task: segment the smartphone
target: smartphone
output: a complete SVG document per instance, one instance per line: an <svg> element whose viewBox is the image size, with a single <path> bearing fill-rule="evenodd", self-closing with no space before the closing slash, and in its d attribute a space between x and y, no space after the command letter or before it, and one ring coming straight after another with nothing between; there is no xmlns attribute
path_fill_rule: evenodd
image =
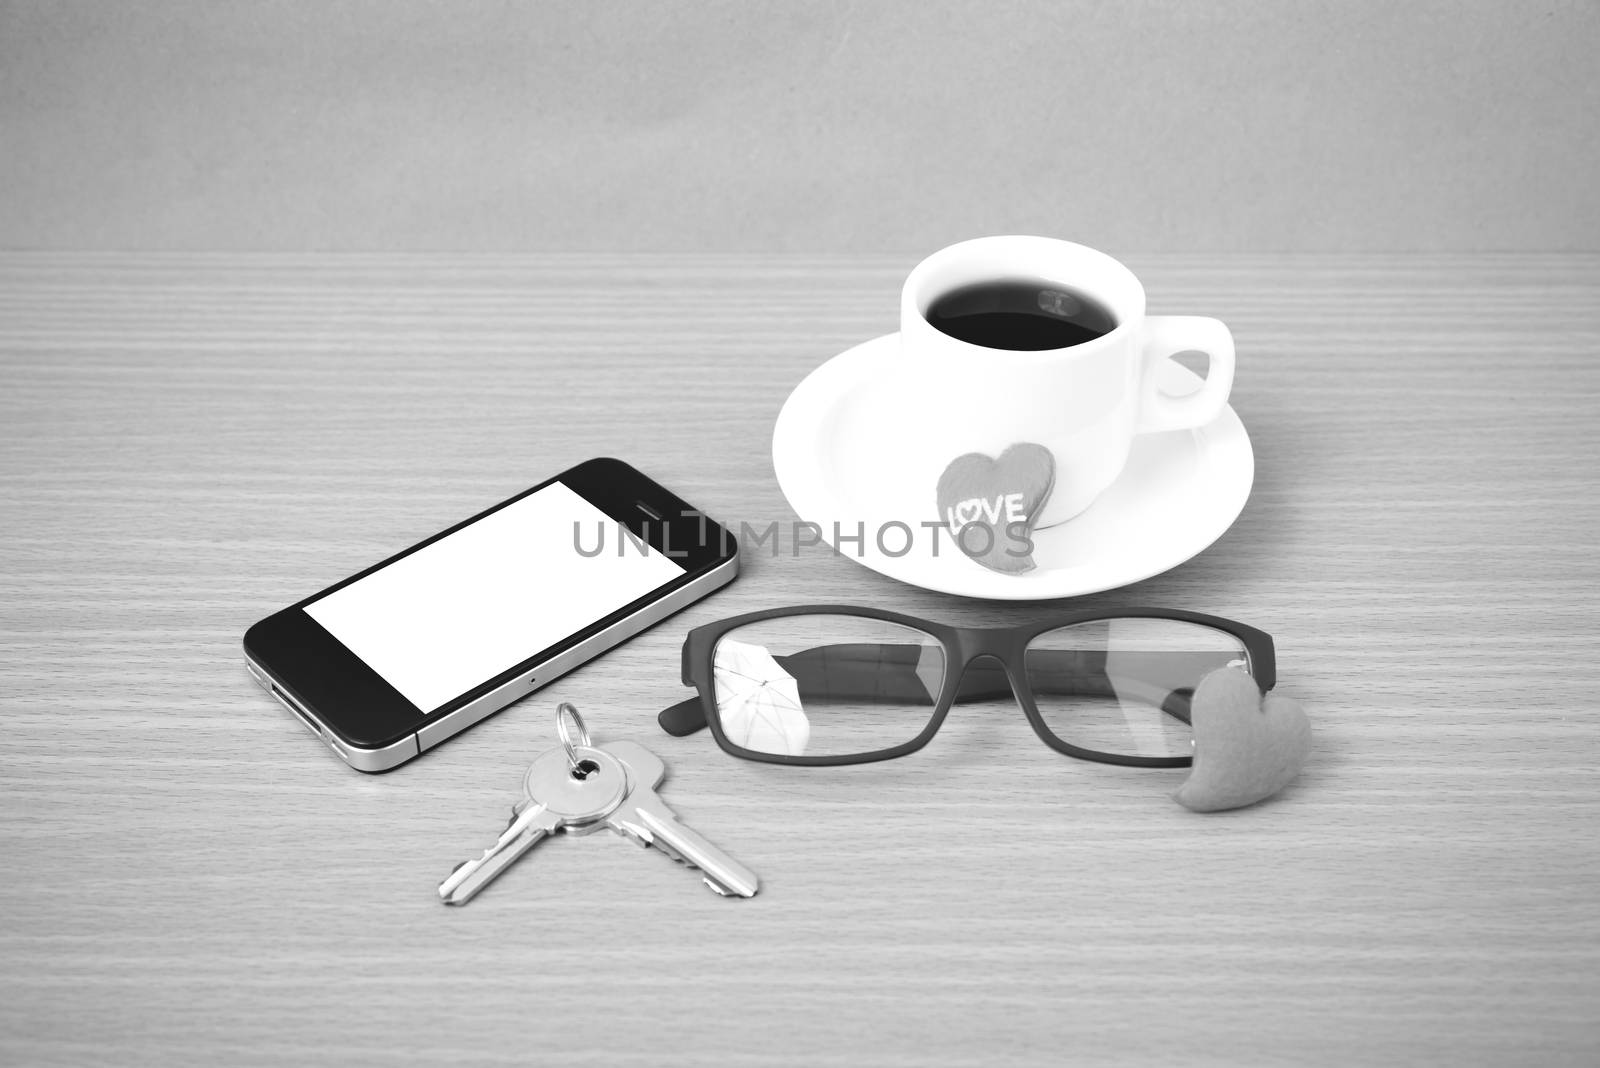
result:
<svg viewBox="0 0 1600 1068"><path fill-rule="evenodd" d="M725 585L738 574L738 546L727 531L634 468L614 458L587 461L254 624L243 638L245 662L254 678L351 767L368 773L392 769Z"/></svg>

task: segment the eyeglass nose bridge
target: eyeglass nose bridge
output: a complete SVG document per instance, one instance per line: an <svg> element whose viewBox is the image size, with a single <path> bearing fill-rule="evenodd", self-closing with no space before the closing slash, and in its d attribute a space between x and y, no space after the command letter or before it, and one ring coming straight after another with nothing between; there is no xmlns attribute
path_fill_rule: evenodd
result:
<svg viewBox="0 0 1600 1068"><path fill-rule="evenodd" d="M1065 750L1065 744L1053 736L1039 714L1026 676L1025 649L1008 629L962 631L946 648L950 659L944 700L922 742L926 743L942 726L951 710L958 706L1010 698L1041 740L1054 749Z"/></svg>
<svg viewBox="0 0 1600 1068"><path fill-rule="evenodd" d="M960 653L949 669L952 679L951 706L990 700L1000 700L1010 697L1022 708L1023 700L1018 679L1014 678L1012 666L999 649L981 648L964 655Z"/></svg>

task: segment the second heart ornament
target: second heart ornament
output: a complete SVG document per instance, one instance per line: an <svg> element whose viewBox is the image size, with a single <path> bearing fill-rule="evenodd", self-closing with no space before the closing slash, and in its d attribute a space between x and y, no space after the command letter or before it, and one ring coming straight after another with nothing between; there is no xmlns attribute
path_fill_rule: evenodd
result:
<svg viewBox="0 0 1600 1068"><path fill-rule="evenodd" d="M1051 451L1035 443L1018 443L1007 448L997 459L977 452L960 455L948 465L938 481L937 500L940 518L963 553L984 567L1006 574L1022 574L1034 569L1031 534L1054 486L1055 468Z"/></svg>
<svg viewBox="0 0 1600 1068"><path fill-rule="evenodd" d="M1195 745L1192 772L1173 798L1195 812L1214 812L1251 805L1278 792L1299 774L1311 749L1311 727L1303 710L1295 700L1273 694L1263 695L1253 677L1241 670L1232 667L1216 669L1203 678L1191 698L1191 724Z"/></svg>

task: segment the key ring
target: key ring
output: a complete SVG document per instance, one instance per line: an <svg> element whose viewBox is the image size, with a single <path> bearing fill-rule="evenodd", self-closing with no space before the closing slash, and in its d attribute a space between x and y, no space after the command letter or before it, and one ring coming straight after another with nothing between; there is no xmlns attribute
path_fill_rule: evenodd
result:
<svg viewBox="0 0 1600 1068"><path fill-rule="evenodd" d="M557 731L571 768L575 772L579 769L580 761L571 735L574 730L577 737L577 747L592 748L591 738L584 722L577 708L569 702L561 702L557 709ZM569 720L573 729L569 732Z"/></svg>

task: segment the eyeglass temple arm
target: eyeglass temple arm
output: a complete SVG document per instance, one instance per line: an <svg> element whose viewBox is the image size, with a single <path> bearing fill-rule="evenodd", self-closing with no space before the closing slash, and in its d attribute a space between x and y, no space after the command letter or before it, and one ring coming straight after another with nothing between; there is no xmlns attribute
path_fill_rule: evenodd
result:
<svg viewBox="0 0 1600 1068"><path fill-rule="evenodd" d="M920 645L855 644L826 646L774 659L811 698L871 700L884 703L932 704L934 696L917 672L925 647ZM1173 718L1188 722L1191 691L1185 687L1171 690L1106 673L1106 654L1083 650L1040 650L1029 653L1029 670L1035 692L1111 697L1141 689ZM956 703L1001 699L1014 695L1010 681L1000 663L986 660L972 665L963 675L955 697ZM698 695L663 710L657 721L668 734L684 737L706 727L704 708ZM1149 655L1170 666L1175 657L1214 659L1214 653L1153 650ZM1139 654L1118 653L1119 662Z"/></svg>

